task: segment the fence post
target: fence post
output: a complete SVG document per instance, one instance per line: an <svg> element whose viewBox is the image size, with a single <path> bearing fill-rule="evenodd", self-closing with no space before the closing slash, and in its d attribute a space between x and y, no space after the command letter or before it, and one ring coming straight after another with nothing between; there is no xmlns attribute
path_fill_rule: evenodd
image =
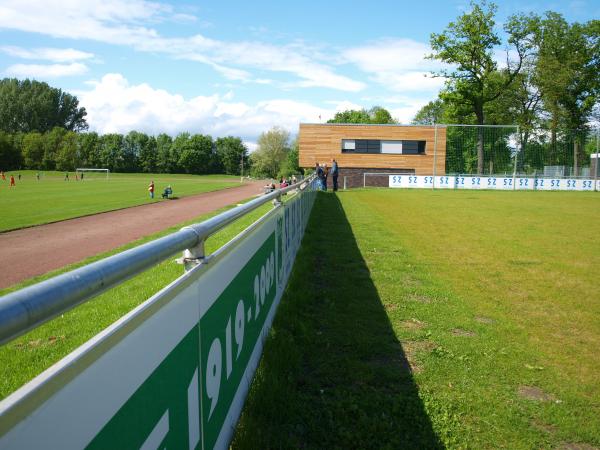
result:
<svg viewBox="0 0 600 450"><path fill-rule="evenodd" d="M513 175L513 190L516 190L516 178L517 166L518 156L520 152L521 141L520 136L520 126L517 126L517 145L515 151Z"/></svg>
<svg viewBox="0 0 600 450"><path fill-rule="evenodd" d="M594 190L597 191L598 170L599 168L598 166L600 162L599 144L599 140L600 128L596 130L596 160L594 166ZM591 162L590 165L591 167Z"/></svg>
<svg viewBox="0 0 600 450"><path fill-rule="evenodd" d="M346 180L346 178L348 177L344 176L344 180L343 189L345 190L347 189Z"/></svg>
<svg viewBox="0 0 600 450"><path fill-rule="evenodd" d="M437 156L437 143L438 125L434 123L434 146L433 165L433 169L432 186L432 190L435 189L436 164Z"/></svg>

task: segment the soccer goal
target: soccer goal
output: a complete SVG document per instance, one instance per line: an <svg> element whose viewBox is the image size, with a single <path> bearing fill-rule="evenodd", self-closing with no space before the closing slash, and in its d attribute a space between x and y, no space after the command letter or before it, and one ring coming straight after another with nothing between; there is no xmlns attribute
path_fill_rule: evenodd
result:
<svg viewBox="0 0 600 450"><path fill-rule="evenodd" d="M110 170L105 168L76 168L76 174L78 174L81 179L88 178L100 178L104 178L108 181Z"/></svg>

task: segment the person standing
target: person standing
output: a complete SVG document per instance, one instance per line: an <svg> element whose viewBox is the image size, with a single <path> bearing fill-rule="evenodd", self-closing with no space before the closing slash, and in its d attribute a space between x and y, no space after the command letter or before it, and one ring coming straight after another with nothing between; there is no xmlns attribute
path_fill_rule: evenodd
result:
<svg viewBox="0 0 600 450"><path fill-rule="evenodd" d="M64 181L69 181L69 173L67 172L66 171Z"/></svg>
<svg viewBox="0 0 600 450"><path fill-rule="evenodd" d="M338 190L338 182L339 168L336 160L332 158L332 163L331 174L333 178L333 190L336 191Z"/></svg>
<svg viewBox="0 0 600 450"><path fill-rule="evenodd" d="M10 178L10 187L16 186L15 185L15 179L13 175L11 175Z"/></svg>
<svg viewBox="0 0 600 450"><path fill-rule="evenodd" d="M324 174L323 169L317 161L315 168L315 171L317 175L317 177L319 181L319 189L323 190L323 188Z"/></svg>
<svg viewBox="0 0 600 450"><path fill-rule="evenodd" d="M323 171L323 176L324 190L327 191L327 180L329 172L329 168L328 168L327 164L324 164Z"/></svg>
<svg viewBox="0 0 600 450"><path fill-rule="evenodd" d="M153 199L154 197L154 189L155 187L153 179L149 185L148 190L150 194L150 198Z"/></svg>

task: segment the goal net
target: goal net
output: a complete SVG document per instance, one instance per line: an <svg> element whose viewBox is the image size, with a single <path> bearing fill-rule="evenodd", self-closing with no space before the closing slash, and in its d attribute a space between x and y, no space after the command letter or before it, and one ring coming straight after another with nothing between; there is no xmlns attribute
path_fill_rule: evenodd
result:
<svg viewBox="0 0 600 450"><path fill-rule="evenodd" d="M108 179L109 177L110 170L105 168L77 168L76 171L80 178L85 179L92 179L97 178Z"/></svg>

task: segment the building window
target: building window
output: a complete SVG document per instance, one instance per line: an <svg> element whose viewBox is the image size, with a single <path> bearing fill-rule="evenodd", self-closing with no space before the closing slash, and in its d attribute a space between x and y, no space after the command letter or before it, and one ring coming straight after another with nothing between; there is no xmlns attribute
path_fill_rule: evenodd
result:
<svg viewBox="0 0 600 450"><path fill-rule="evenodd" d="M355 146L355 140L349 140L346 139L342 140L342 151L354 151L356 147Z"/></svg>
<svg viewBox="0 0 600 450"><path fill-rule="evenodd" d="M416 155L425 153L426 145L426 141L402 140L377 140L355 139L342 139L342 153L380 154L412 154Z"/></svg>

